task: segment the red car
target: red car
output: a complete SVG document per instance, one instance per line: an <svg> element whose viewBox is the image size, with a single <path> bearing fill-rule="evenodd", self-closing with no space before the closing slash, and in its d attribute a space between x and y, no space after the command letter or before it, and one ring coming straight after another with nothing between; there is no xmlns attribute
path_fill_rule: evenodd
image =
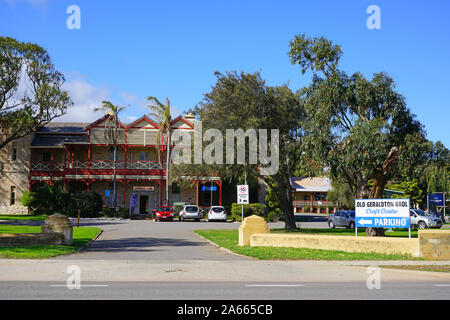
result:
<svg viewBox="0 0 450 320"><path fill-rule="evenodd" d="M159 221L164 220L173 221L174 217L174 212L173 208L166 206L162 206L155 210L154 211L154 215L155 221Z"/></svg>

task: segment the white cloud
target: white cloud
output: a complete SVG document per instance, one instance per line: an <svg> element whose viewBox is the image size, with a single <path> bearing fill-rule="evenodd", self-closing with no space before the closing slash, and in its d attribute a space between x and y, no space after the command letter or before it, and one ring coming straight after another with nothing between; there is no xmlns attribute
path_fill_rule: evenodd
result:
<svg viewBox="0 0 450 320"><path fill-rule="evenodd" d="M95 86L86 81L82 76L68 82L66 82L62 88L68 92L74 104L73 107L69 108L66 115L60 117L55 121L62 122L92 122L102 116L102 112L94 112L94 109L99 107L102 105L102 101L109 99L110 91L105 88Z"/></svg>

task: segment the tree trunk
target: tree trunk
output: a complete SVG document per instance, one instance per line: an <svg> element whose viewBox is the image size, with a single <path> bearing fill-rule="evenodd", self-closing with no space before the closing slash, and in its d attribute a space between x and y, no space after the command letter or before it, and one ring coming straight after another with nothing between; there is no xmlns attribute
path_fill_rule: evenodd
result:
<svg viewBox="0 0 450 320"><path fill-rule="evenodd" d="M285 173L278 181L279 191L279 196L280 206L285 218L285 230L290 231L298 230L298 228L295 221L295 217L293 212L292 197L292 193L289 174Z"/></svg>
<svg viewBox="0 0 450 320"><path fill-rule="evenodd" d="M398 158L398 152L399 152L397 147L392 147L388 155L383 164L383 167L376 170L374 180L373 186L370 192L369 199L379 199L383 197L384 190L386 183L386 175L391 167ZM369 227L371 228L366 228L366 235L370 237L381 236L385 236L385 228L375 228Z"/></svg>

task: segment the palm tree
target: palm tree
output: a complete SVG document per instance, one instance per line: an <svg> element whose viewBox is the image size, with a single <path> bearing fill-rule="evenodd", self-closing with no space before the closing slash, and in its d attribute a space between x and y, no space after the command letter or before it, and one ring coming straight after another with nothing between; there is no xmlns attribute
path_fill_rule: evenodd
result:
<svg viewBox="0 0 450 320"><path fill-rule="evenodd" d="M119 105L114 105L108 101L102 101L102 106L93 110L96 111L104 111L107 117L105 121L105 126L104 135L107 145L113 144L113 167L114 171L113 176L113 204L114 212L118 211L117 210L117 183L116 179L117 163L117 147L120 136L124 133L119 119L119 115L126 107L119 107Z"/></svg>
<svg viewBox="0 0 450 320"><path fill-rule="evenodd" d="M166 138L166 200L166 204L169 205L169 187L170 165L170 156L171 152L170 148L171 142L171 123L170 102L168 98L166 98L166 105L162 104L156 97L149 96L147 100L152 103L148 106L151 111L149 115L157 119L159 127L160 128L157 134L155 146L158 154L158 158L162 167L162 158L160 153L161 141L164 147L164 142L162 139Z"/></svg>

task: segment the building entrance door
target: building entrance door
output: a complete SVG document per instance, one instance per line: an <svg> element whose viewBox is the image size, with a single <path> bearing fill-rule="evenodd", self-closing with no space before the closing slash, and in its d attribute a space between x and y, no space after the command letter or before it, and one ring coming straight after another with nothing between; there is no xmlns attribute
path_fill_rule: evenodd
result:
<svg viewBox="0 0 450 320"><path fill-rule="evenodd" d="M139 214L148 214L149 195L143 195L141 194L139 198Z"/></svg>

